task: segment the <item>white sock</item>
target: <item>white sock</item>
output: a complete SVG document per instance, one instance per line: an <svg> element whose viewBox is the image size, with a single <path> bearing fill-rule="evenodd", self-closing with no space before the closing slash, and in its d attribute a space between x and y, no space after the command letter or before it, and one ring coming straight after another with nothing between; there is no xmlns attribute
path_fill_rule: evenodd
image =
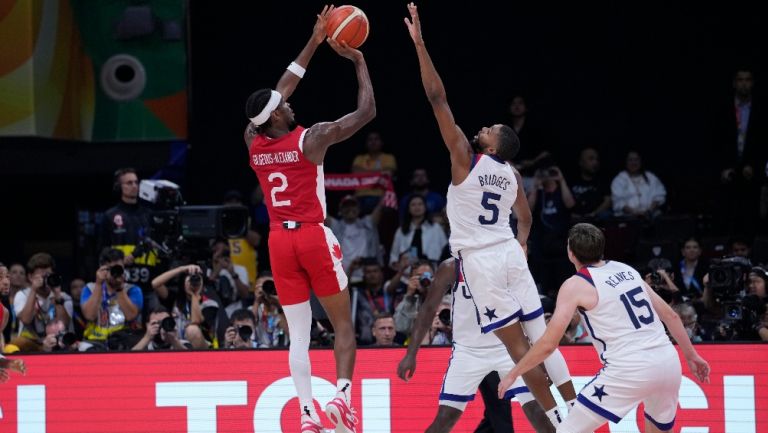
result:
<svg viewBox="0 0 768 433"><path fill-rule="evenodd" d="M553 426L556 427L563 421L563 417L560 415L558 406L546 411L546 414Z"/></svg>
<svg viewBox="0 0 768 433"><path fill-rule="evenodd" d="M301 415L308 415L318 423L319 419L315 409L311 386L311 366L309 356L309 350L312 314L310 305L308 301L298 304L282 306L286 317L290 333L289 360L290 371L299 400Z"/></svg>
<svg viewBox="0 0 768 433"><path fill-rule="evenodd" d="M344 398L348 405L351 400L351 389L352 385L351 380L347 379L337 379L337 397Z"/></svg>
<svg viewBox="0 0 768 433"><path fill-rule="evenodd" d="M569 369L563 356L559 349L557 349L544 360L544 365L550 378L555 385L557 387L571 380ZM533 344L541 338L546 330L546 324L542 315L532 320L522 322L523 327L526 334Z"/></svg>

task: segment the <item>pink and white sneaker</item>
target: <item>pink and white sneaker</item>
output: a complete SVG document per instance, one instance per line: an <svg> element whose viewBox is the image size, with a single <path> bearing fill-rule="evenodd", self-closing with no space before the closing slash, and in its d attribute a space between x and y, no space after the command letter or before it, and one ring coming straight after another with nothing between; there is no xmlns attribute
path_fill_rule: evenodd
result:
<svg viewBox="0 0 768 433"><path fill-rule="evenodd" d="M335 433L356 433L356 425L358 421L355 415L355 410L350 407L344 399L340 397L336 397L327 404L325 408L326 415L335 427Z"/></svg>
<svg viewBox="0 0 768 433"><path fill-rule="evenodd" d="M310 416L306 415L302 415L301 420L301 433L325 433L326 431L321 424L319 424L313 420Z"/></svg>

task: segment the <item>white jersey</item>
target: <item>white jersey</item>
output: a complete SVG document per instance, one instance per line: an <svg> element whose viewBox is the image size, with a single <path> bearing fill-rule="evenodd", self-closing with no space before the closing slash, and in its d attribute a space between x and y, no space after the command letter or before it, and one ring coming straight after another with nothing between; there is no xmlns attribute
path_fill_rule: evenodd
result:
<svg viewBox="0 0 768 433"><path fill-rule="evenodd" d="M449 185L447 196L447 214L451 230L449 243L454 257L458 257L458 251L479 248L515 238L509 223L513 205L516 199L518 187L513 168L507 163L492 155L477 154L473 156L469 175L460 185Z"/></svg>
<svg viewBox="0 0 768 433"><path fill-rule="evenodd" d="M607 260L603 266L588 266L579 270L577 274L589 282L598 290L598 304L589 311L580 310L593 340L594 345L603 362L612 365L621 366L633 363L636 359L649 356L650 350L667 346L672 347L659 316L653 307L649 296L643 287L642 275L633 268L623 263Z"/></svg>
<svg viewBox="0 0 768 433"><path fill-rule="evenodd" d="M453 343L467 347L484 348L495 346L502 344L500 340L492 332L486 333L482 333L479 315L480 313L470 292L467 287L463 273L462 274L460 264L457 259L456 264L456 282L453 288L453 297L451 313L452 315L452 327Z"/></svg>

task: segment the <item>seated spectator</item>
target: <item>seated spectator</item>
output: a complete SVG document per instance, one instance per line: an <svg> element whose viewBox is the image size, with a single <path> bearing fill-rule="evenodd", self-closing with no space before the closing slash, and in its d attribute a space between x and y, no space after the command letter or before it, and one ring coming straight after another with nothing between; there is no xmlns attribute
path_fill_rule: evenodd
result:
<svg viewBox="0 0 768 433"><path fill-rule="evenodd" d="M159 299L166 307L170 307L172 314L176 319L180 338L188 340L194 349L205 349L211 346L218 347L218 341L223 340L224 332L219 332L228 321L217 294L211 287L205 285L201 268L196 265L183 265L167 271L152 280L152 287L157 291ZM175 284L167 285L175 279Z"/></svg>
<svg viewBox="0 0 768 433"><path fill-rule="evenodd" d="M248 297L250 293L249 278L247 269L241 265L235 264L232 260L228 241L224 239L215 239L211 247L212 253L211 268L206 271L207 278L214 284L214 289L223 305L227 305L239 299Z"/></svg>
<svg viewBox="0 0 768 433"><path fill-rule="evenodd" d="M438 309L433 319L429 333L425 337L422 343L424 345L450 345L452 341L451 306L450 303L443 302Z"/></svg>
<svg viewBox="0 0 768 433"><path fill-rule="evenodd" d="M374 320L377 315L392 312L392 296L384 287L384 276L382 268L375 258L366 258L354 263L354 267L361 266L364 274L362 283L354 286L351 293L352 317L359 344L364 345L373 343L373 336L371 331Z"/></svg>
<svg viewBox="0 0 768 433"><path fill-rule="evenodd" d="M120 250L107 247L102 252L99 258L100 266L96 273L95 281L86 285L82 291L80 303L83 315L87 322L84 334L84 341L102 349L117 348L129 349L136 343L129 341L131 337L131 330L138 330L141 326L141 320L140 313L143 306L143 296L141 287L125 282L124 253Z"/></svg>
<svg viewBox="0 0 768 433"><path fill-rule="evenodd" d="M681 289L684 295L692 299L696 299L701 298L703 291L703 277L707 273L708 263L701 257L702 250L697 239L693 238L689 238L684 244L681 250L682 258L679 263L679 273L675 273L674 284Z"/></svg>
<svg viewBox="0 0 768 433"><path fill-rule="evenodd" d="M162 306L157 306L150 314L149 320L146 324L146 332L142 338L131 350L135 351L148 350L146 351L167 350L187 350L192 348L192 344L188 341L180 339L178 333L176 326L176 321L168 312L166 308Z"/></svg>
<svg viewBox="0 0 768 433"><path fill-rule="evenodd" d="M260 347L257 337L257 331L256 318L252 312L247 309L242 309L235 311L232 315L230 324L225 333L225 348L251 349Z"/></svg>
<svg viewBox="0 0 768 433"><path fill-rule="evenodd" d="M666 302L672 306L685 301L680 290L674 282L675 276L671 263L668 259L658 257L650 260L647 265L648 272L644 275L644 281Z"/></svg>
<svg viewBox="0 0 768 433"><path fill-rule="evenodd" d="M409 335L416 316L427 291L430 287L434 277L434 267L430 261L422 260L413 265L412 271L409 278L406 293L403 299L396 308L394 315L396 331L405 335Z"/></svg>
<svg viewBox="0 0 768 433"><path fill-rule="evenodd" d="M418 195L413 195L407 203L407 212L395 234L390 252L389 264L394 270L400 257L404 252L413 250L413 255L418 258L425 257L434 262L438 261L441 257L448 240L441 226L432 223L427 216L427 209L424 199Z"/></svg>
<svg viewBox="0 0 768 433"><path fill-rule="evenodd" d="M392 315L387 313L377 315L372 326L372 334L374 338L374 342L373 346L382 347L396 347L400 345L393 341L396 335L395 328L395 323Z"/></svg>
<svg viewBox="0 0 768 433"><path fill-rule="evenodd" d="M685 328L687 334L691 341L694 343L702 342L703 340L700 328L698 322L698 316L693 306L689 303L680 303L673 306L673 310L678 314ZM675 338L669 337L674 341Z"/></svg>
<svg viewBox="0 0 768 433"><path fill-rule="evenodd" d="M608 218L612 216L611 201L611 193L608 184L599 175L600 166L599 155L596 149L588 147L581 151L578 164L580 173L569 182L575 204L571 209L571 217L576 220L599 220Z"/></svg>
<svg viewBox="0 0 768 433"><path fill-rule="evenodd" d="M383 206L381 199L370 214L360 218L361 212L360 205L357 198L351 194L342 198L339 208L339 218L328 216L325 223L333 232L340 244L343 252L342 264L349 276L350 283L354 284L362 280L362 270L358 267L356 272L352 272L351 265L353 261L367 257L380 257L380 246L378 228Z"/></svg>
<svg viewBox="0 0 768 433"><path fill-rule="evenodd" d="M79 349L80 343L73 332L69 332L62 320L54 320L46 325L46 335L43 341L43 352L74 351L78 351Z"/></svg>
<svg viewBox="0 0 768 433"><path fill-rule="evenodd" d="M9 305L7 297L10 292L10 281L8 269L1 261L0 264L0 294L3 298L3 302L0 306L0 355L2 352L6 341L4 333L10 320L10 315L9 310L5 305Z"/></svg>
<svg viewBox="0 0 768 433"><path fill-rule="evenodd" d="M5 329L3 333L6 342L10 342L12 338L17 336L18 332L19 324L13 305L16 293L27 287L27 277L24 265L17 263L11 263L8 269L8 273L10 284L7 299L2 297L2 303L9 311L8 325Z"/></svg>
<svg viewBox="0 0 768 433"><path fill-rule="evenodd" d="M255 318L256 328L255 326L256 338L260 348L279 347L288 347L289 343L287 322L278 298L274 281L271 277L263 277L256 288L255 295L255 299L252 308Z"/></svg>
<svg viewBox="0 0 768 433"><path fill-rule="evenodd" d="M619 173L613 180L611 184L611 191L614 214L618 216L625 216L651 218L661 215L661 207L666 201L666 190L663 184L655 174L643 168L641 156L638 152L632 151L627 154L625 170Z"/></svg>
<svg viewBox="0 0 768 433"><path fill-rule="evenodd" d="M49 253L38 253L30 257L27 266L29 286L17 292L14 298L13 306L15 315L19 322L19 334L9 343L18 347L21 352L36 352L42 350L42 340L46 335L46 325L54 320L60 320L64 323L68 330L72 330L71 319L73 313L72 298L62 290L62 279L60 275L55 273L55 261Z"/></svg>
<svg viewBox="0 0 768 433"><path fill-rule="evenodd" d="M426 169L422 168L418 168L413 171L412 176L410 181L411 191L402 197L399 205L400 217L401 221L407 214L411 198L415 195L423 197L426 205L426 213L431 215L440 211L445 208L447 202L446 195L429 190L430 181Z"/></svg>
<svg viewBox="0 0 768 433"><path fill-rule="evenodd" d="M367 151L355 157L352 164L352 173L374 173L379 172L389 175L394 179L397 171L397 162L395 156L389 153L382 152L383 142L380 132L373 131L368 133L365 144ZM360 202L361 213L365 215L371 212L381 200L385 190L378 188L373 188L369 189L360 189L355 192Z"/></svg>

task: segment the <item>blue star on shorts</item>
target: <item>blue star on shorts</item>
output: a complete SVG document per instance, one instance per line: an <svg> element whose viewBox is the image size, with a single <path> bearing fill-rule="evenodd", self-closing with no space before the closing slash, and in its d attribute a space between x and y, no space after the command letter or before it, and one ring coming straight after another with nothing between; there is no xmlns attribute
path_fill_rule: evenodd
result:
<svg viewBox="0 0 768 433"><path fill-rule="evenodd" d="M595 390L595 392L591 395L598 398L601 403L602 401L603 396L608 396L608 395L604 390L605 385L603 385L599 387L597 386L593 386Z"/></svg>
<svg viewBox="0 0 768 433"><path fill-rule="evenodd" d="M485 307L486 311L485 313L482 313L488 317L489 321L491 321L495 318L498 318L495 313L495 309L490 309L487 307Z"/></svg>

